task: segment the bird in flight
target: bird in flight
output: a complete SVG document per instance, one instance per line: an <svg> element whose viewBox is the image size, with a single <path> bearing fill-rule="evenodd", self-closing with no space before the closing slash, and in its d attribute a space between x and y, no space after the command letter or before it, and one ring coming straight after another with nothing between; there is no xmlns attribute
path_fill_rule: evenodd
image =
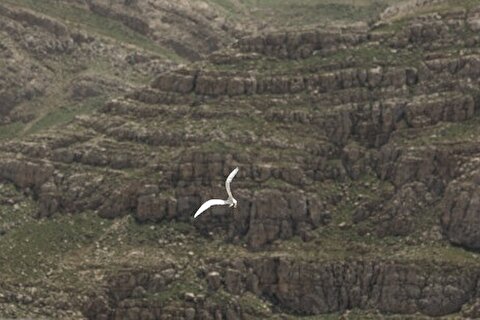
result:
<svg viewBox="0 0 480 320"><path fill-rule="evenodd" d="M229 207L232 207L232 205L235 209L237 205L237 200L233 198L230 187L230 184L237 173L239 169L237 167L229 174L226 180L225 185L226 190L228 194L228 198L227 200L217 199L211 199L202 204L202 206L198 209L194 215L194 219L195 218L212 206L221 205L229 205Z"/></svg>

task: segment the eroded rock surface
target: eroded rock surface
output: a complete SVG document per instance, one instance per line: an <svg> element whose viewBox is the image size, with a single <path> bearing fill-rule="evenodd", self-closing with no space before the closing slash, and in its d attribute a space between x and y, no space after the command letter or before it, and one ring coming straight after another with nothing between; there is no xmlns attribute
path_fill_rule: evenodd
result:
<svg viewBox="0 0 480 320"><path fill-rule="evenodd" d="M4 203L0 239L9 253L27 249L12 242L13 236L28 240L41 229L47 238L29 245L33 247L55 243L55 263L62 257L60 269L35 271L60 284L65 274L79 274L64 296L82 294L75 302L55 305L56 310L80 309L89 319L244 319L326 314L374 310L387 314L442 316L457 313L473 317L477 314L479 229L478 224L479 91L478 8L468 6L456 11L448 7L440 12L389 22L387 18L410 8L391 9L377 25L251 35L199 62L178 67L147 50L118 45L99 36L84 33L57 19L10 5L0 5L0 31L6 35L0 53L7 61L21 61L27 54L36 57L36 63L15 64L0 76L0 93L5 102L0 111L6 123L31 116L27 109L31 100L50 97L49 81L58 80L55 65L44 64L70 57L89 57L75 66L72 79L61 79L63 98L80 103L88 99L85 112L68 113L63 126L47 127L58 114L48 112L29 129L33 134L0 142L0 180L13 184L28 202L11 197ZM178 54L195 59L224 46L238 30L230 22L217 19L217 8L183 1L170 5L161 1L109 3L105 1L72 1L77 7L118 23L146 39L172 46ZM224 179L235 166L241 168L232 185L238 208L214 207L194 221L191 214L208 198L226 198ZM18 225L9 219L23 210L28 232L17 236ZM91 74L85 64L90 61L112 74ZM176 43L166 31L185 23ZM0 302L28 305L28 299L10 296ZM64 237L55 233L60 227L76 236ZM415 3L428 9L435 0ZM95 221L89 225L81 218L85 213ZM106 91L117 96L104 103ZM190 42L199 49L193 52L185 45ZM106 54L113 59L96 61ZM212 41L197 44L206 37ZM31 223L34 216L42 223ZM35 254L42 257L42 246Z"/></svg>

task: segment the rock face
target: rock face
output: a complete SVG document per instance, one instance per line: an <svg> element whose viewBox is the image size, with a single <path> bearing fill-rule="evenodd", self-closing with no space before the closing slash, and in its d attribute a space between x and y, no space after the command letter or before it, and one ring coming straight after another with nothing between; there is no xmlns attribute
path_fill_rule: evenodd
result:
<svg viewBox="0 0 480 320"><path fill-rule="evenodd" d="M410 17L385 28L380 24L367 27L273 33L243 38L234 45L192 65L173 66L151 52L156 47L136 48L139 40L170 44L178 53L195 60L230 41L234 27L217 19L215 6L185 1L179 3L93 0L71 2L77 9L92 12L139 36L126 46L71 28L70 24L9 5L0 5L0 30L6 34L0 53L12 67L0 75L1 114L5 123L31 117L28 108L40 96L50 99L50 90L60 90L64 99L78 103L82 110L52 112L25 130L23 137L0 142L0 177L31 198L36 210L21 223L31 226L31 215L62 222L73 220L71 228L84 234L60 239L55 252L67 252L60 269L76 274L92 291L74 301L88 319L254 319L301 315L312 316L356 309L367 314L372 309L391 314L447 315L459 312L475 316L478 303L479 200L479 93L480 59L477 34L478 7ZM193 221L192 215L205 199L226 198L224 179L236 165L241 169L231 186L239 207L215 207ZM55 67L71 56L73 77L59 80ZM18 225L2 220L0 237L7 237ZM12 200L0 218L24 210ZM103 223L85 224L81 217L86 211ZM36 58L38 64L13 64L28 55ZM64 125L41 131L58 117ZM188 28L169 35L168 30L184 23ZM46 269L44 279L64 279ZM193 53L187 43L194 47L199 39L208 39ZM91 62L107 74L92 73ZM118 96L102 104L106 92ZM87 268L74 265L84 255ZM18 249L3 240L8 251ZM54 80L62 87L45 85Z"/></svg>
<svg viewBox="0 0 480 320"><path fill-rule="evenodd" d="M442 216L442 224L445 234L452 243L464 246L468 248L478 250L480 247L480 235L477 228L479 221L479 206L480 200L478 191L479 185L480 172L476 170L450 183L445 193L444 204L444 208Z"/></svg>
<svg viewBox="0 0 480 320"><path fill-rule="evenodd" d="M139 319L137 318L164 319L171 317L176 317L184 319L191 319L198 315L206 319L213 319L217 317L226 317L230 319L238 319L250 316L257 317L263 315L257 311L256 313L251 310L245 310L237 303L222 304L209 297L188 292L181 293L179 304L168 304L161 300L149 299L142 299L142 302L136 301L132 298L143 298L148 295L154 296L163 291L175 281L174 277L178 271L172 268L154 271L148 270L126 270L110 277L106 292L102 295L88 299L84 306L84 313L90 318Z"/></svg>
<svg viewBox="0 0 480 320"><path fill-rule="evenodd" d="M68 107L80 103L89 98L120 95L159 72L168 69L173 63L162 57L164 52L175 52L187 60L198 59L230 42L240 34L234 24L219 18L218 6L203 5L190 1L172 4L167 1L157 1L152 5L141 2L111 4L107 0L89 1L65 1L66 9L72 16L72 20L61 14L55 14L57 2L45 3L42 11L34 5L28 4L18 6L5 3L0 5L0 32L6 35L0 49L0 57L8 68L3 66L0 78L0 124L18 121L27 122L43 112L33 108L39 100L60 96ZM96 20L93 25L80 18L84 16L94 16ZM104 37L102 24L109 24L108 38ZM67 80L63 73L70 74ZM30 5L33 10L27 9Z"/></svg>
<svg viewBox="0 0 480 320"><path fill-rule="evenodd" d="M284 308L301 313L314 314L328 313L342 311L353 308L365 308L369 306L388 313L410 314L417 312L432 316L438 316L456 312L475 294L476 275L470 270L464 270L456 276L452 276L447 279L441 268L432 272L425 272L412 265L387 264L379 262L364 262L315 264L298 262L283 258L268 258L244 262L244 267L251 271L258 280L257 293L277 299ZM242 278L235 290L253 290L248 285L248 280ZM228 271L225 275L225 282L229 276Z"/></svg>
<svg viewBox="0 0 480 320"><path fill-rule="evenodd" d="M54 168L50 163L39 163L27 162L16 159L17 160L7 159L1 159L1 167L0 174L3 179L7 179L13 182L21 188L33 188L38 189L52 176Z"/></svg>
<svg viewBox="0 0 480 320"><path fill-rule="evenodd" d="M2 150L44 159L54 167L39 174L30 162L7 160L3 176L22 188L33 187L41 203L40 216L48 216L56 211L73 212L96 209L102 217L114 218L130 213L140 221L187 221L201 201L225 191L219 185L232 166L240 164L242 168L237 190L242 204L232 219L224 208L217 208L205 217L208 227L217 228L233 241L245 240L250 247L257 250L276 241L298 236L308 238L308 234L331 220L331 209L340 201L332 196L319 196L315 184L331 181L356 181L366 174L394 185L395 191L385 193L381 209L374 211L368 200L354 218L356 222L375 221L377 235L406 235L414 232L415 220L427 206L436 205L450 182L458 176L457 162L475 153L470 146L453 151L439 145L409 147L401 139L447 123L451 126L474 119L478 103L476 93L464 86L476 76L478 57L474 54L450 57L434 48L424 47L432 53L413 66L408 59L389 66L383 59L374 63L351 59L345 63L319 63L313 68L300 68L266 73L260 70L240 70L235 59L222 62L221 66L230 63L235 71L219 71L217 65L191 70L186 67L160 74L149 87L135 90L124 97L107 102L95 116L79 116L64 132L77 132L77 137L35 137L23 144L5 144ZM274 56L289 63L290 59L315 59L315 54L330 59L329 55L354 50L366 50L363 46L389 45L391 37L373 30L346 30L282 33L244 39L231 49L255 62L265 56ZM62 23L4 6L2 13L10 19L28 21L61 37L77 38ZM97 95L100 87L117 87L117 82L88 76L76 78L71 85L70 94L75 100ZM150 27L124 15L122 6L105 7L102 2L90 2L89 9L122 22L146 36L151 33ZM224 146L219 144L233 142L272 152L256 157L254 148L240 154L232 145ZM447 26L460 17L445 14L437 23ZM88 170L88 166L116 171L107 176ZM219 124L218 130L202 130L204 120ZM416 29L408 24L393 36L399 36ZM143 179L127 178L127 170L136 170ZM276 135L269 137L260 130L262 126L271 127ZM241 125L222 124L233 117L240 119ZM413 20L428 29L433 20ZM73 164L81 166L77 173L63 169ZM194 151L197 145L213 149L202 153ZM30 172L32 177L20 177L17 171ZM208 228L199 223L197 229L208 234ZM408 43L420 42L411 32ZM258 120L255 125L249 125L253 113ZM139 55L129 61L149 60ZM298 132L298 138L290 138L290 132ZM123 185L116 190L111 189L117 182ZM284 108L290 104L307 107ZM157 171L159 176L154 179L148 177ZM241 107L229 108L232 101ZM438 38L451 37L440 32ZM186 152L171 151L187 147Z"/></svg>
<svg viewBox="0 0 480 320"><path fill-rule="evenodd" d="M392 236L407 236L413 233L416 229L416 222L423 213L437 200L435 196L428 192L425 184L418 182L413 182L402 186L390 199L387 204L379 203L376 201L371 202L367 201L363 202L354 212L352 218L355 223L359 223L365 221L370 221L374 226L371 231L376 233L379 237Z"/></svg>
<svg viewBox="0 0 480 320"><path fill-rule="evenodd" d="M263 54L269 56L275 56L281 58L288 58L292 59L308 57L315 53L322 52L327 52L335 50L341 47L352 47L368 40L366 33L359 32L357 33L340 30L336 30L328 32L313 31L302 33L287 33L269 34L269 35L243 39L235 45L242 52L254 52Z"/></svg>
<svg viewBox="0 0 480 320"><path fill-rule="evenodd" d="M296 313L317 315L325 313L340 312L355 308L374 308L386 313L405 314L419 313L435 317L457 312L477 294L476 289L478 270L463 268L453 276L450 272L448 266L432 266L426 270L411 264L360 261L315 263L284 257L269 257L234 261L235 266L230 265L222 268L220 272L210 272L207 276L210 290L216 291L222 289L239 297L254 293L276 302L282 310ZM248 310L240 306L221 306L213 304L210 297L196 296L192 293L185 293L181 303L184 309L172 309L159 301L135 303L130 299L140 293L153 295L162 291L169 282L166 271L154 273L142 270L131 272L124 272L110 279L110 284L106 293L108 300L103 296L91 298L85 307L92 318L106 316L131 318L135 314L152 313L153 318L163 318L158 315L162 312L168 314L174 312L185 315L190 313L201 314L230 313L241 319L260 314L248 314ZM109 312L116 310L113 315ZM113 307L112 302L118 305ZM110 301L109 305L104 301Z"/></svg>
<svg viewBox="0 0 480 320"><path fill-rule="evenodd" d="M229 42L232 37L242 31L232 22L219 18L222 14L221 8L214 5L210 5L205 2L200 4L194 1L184 1L176 3L161 0L154 3L148 4L141 1L130 1L113 4L104 0L95 0L86 2L86 7L93 13L116 21L146 37L158 43L171 48L180 56L196 60ZM202 41L206 38L210 41ZM83 4L82 1L76 1Z"/></svg>
<svg viewBox="0 0 480 320"><path fill-rule="evenodd" d="M199 95L212 96L230 96L260 94L293 94L308 91L327 92L336 90L360 87L374 88L391 86L400 87L412 83L409 77L415 77L416 70L412 69L393 68L389 69L374 68L372 69L347 69L336 72L320 73L321 74L275 76L266 77L249 74L242 76L238 74L206 72L188 72L162 74L153 82L152 87L161 90L182 93L194 92Z"/></svg>
<svg viewBox="0 0 480 320"><path fill-rule="evenodd" d="M308 199L305 195L294 193L285 194L277 191L264 190L253 194L253 200L245 207L250 208L250 212L246 210L242 210L239 215L236 215L234 225L243 225L248 228L246 234L249 243L252 248L260 248L264 245L276 239L287 239L295 235L300 235L325 223L322 219L324 209L317 199ZM247 211L249 215L242 219L242 213ZM243 233L237 227L236 233Z"/></svg>

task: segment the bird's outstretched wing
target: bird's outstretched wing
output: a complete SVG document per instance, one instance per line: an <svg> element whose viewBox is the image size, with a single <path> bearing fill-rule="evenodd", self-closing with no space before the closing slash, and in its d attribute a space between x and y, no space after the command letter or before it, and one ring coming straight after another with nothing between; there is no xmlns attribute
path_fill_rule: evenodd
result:
<svg viewBox="0 0 480 320"><path fill-rule="evenodd" d="M233 198L230 187L230 184L233 179L237 173L239 169L237 166L230 174L229 174L226 180L225 185L229 198Z"/></svg>
<svg viewBox="0 0 480 320"><path fill-rule="evenodd" d="M221 205L227 205L228 203L227 201L220 199L211 199L202 204L202 206L198 209L194 215L194 219L195 218L212 206Z"/></svg>

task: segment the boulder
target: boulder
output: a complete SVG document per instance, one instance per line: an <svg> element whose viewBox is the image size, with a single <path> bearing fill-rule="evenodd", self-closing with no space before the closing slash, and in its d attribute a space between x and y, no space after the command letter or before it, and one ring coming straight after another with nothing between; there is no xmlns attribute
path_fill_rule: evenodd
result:
<svg viewBox="0 0 480 320"><path fill-rule="evenodd" d="M454 244L463 246L470 249L480 250L480 171L476 170L451 182L446 189L443 201L443 211L441 219L442 228L449 241Z"/></svg>

